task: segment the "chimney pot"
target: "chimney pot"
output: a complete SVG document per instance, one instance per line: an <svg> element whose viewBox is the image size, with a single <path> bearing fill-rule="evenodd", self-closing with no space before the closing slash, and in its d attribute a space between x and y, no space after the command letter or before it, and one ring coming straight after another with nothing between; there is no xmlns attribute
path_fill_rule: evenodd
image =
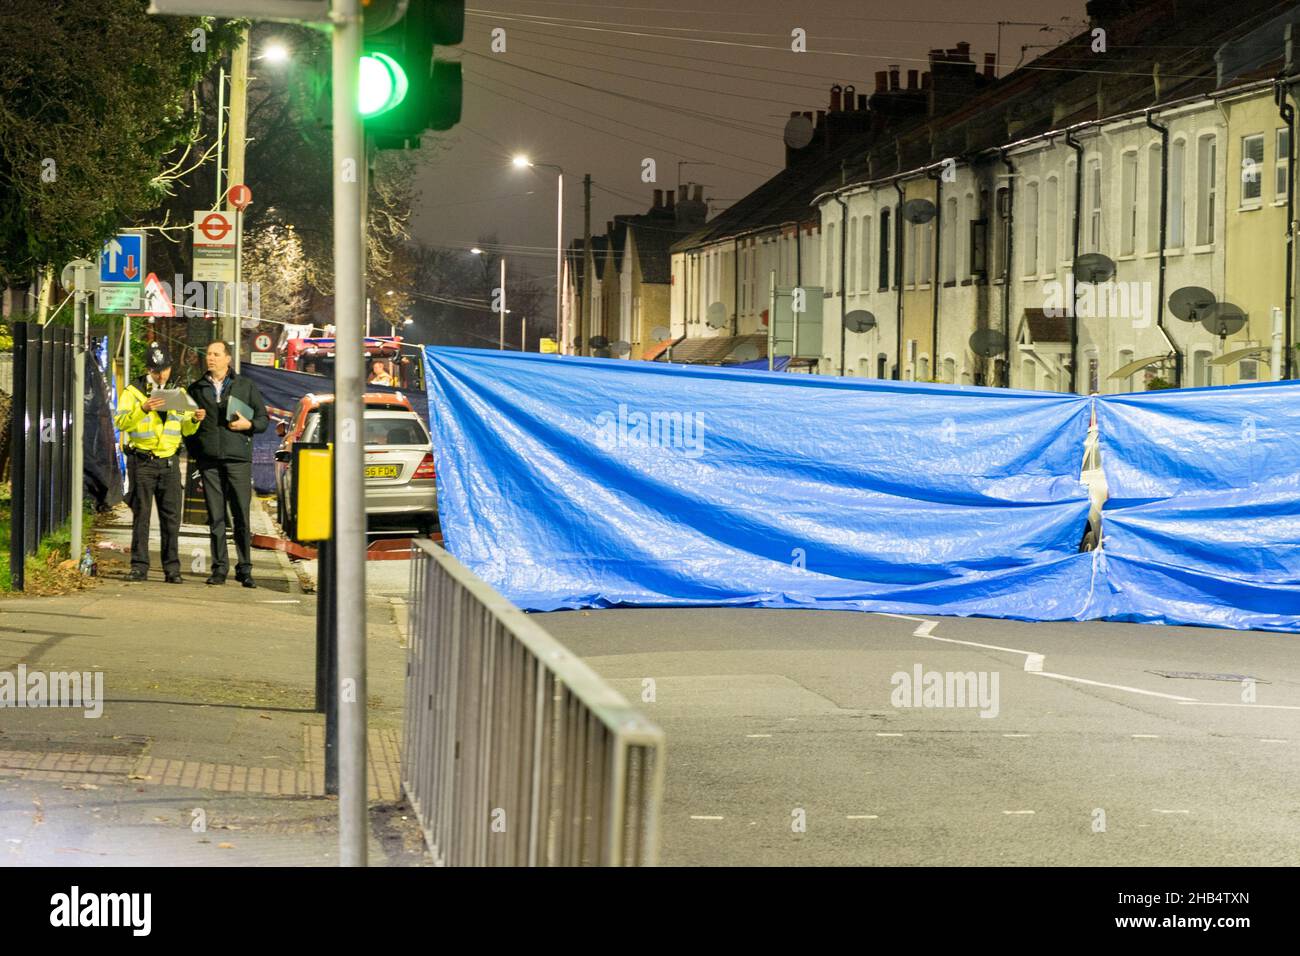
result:
<svg viewBox="0 0 1300 956"><path fill-rule="evenodd" d="M865 112L868 108L868 94L858 94L858 110Z"/></svg>
<svg viewBox="0 0 1300 956"><path fill-rule="evenodd" d="M663 203L663 189L656 189L653 192L654 198L653 208L657 209L662 207Z"/></svg>
<svg viewBox="0 0 1300 956"><path fill-rule="evenodd" d="M956 44L956 51L959 57L964 61L969 61L969 54L971 46L969 42L963 41Z"/></svg>
<svg viewBox="0 0 1300 956"><path fill-rule="evenodd" d="M889 70L890 90L899 90L900 68L898 65L890 65Z"/></svg>
<svg viewBox="0 0 1300 956"><path fill-rule="evenodd" d="M695 202L703 202L703 185L698 184L693 186L694 190L693 197Z"/></svg>
<svg viewBox="0 0 1300 956"><path fill-rule="evenodd" d="M837 84L831 87L830 96L830 112L839 112L842 108L842 87Z"/></svg>
<svg viewBox="0 0 1300 956"><path fill-rule="evenodd" d="M915 69L910 69L907 71L908 81L908 90L914 90L918 88L918 79L919 71Z"/></svg>
<svg viewBox="0 0 1300 956"><path fill-rule="evenodd" d="M887 71L875 71L875 92L885 92L888 88L888 75Z"/></svg>
<svg viewBox="0 0 1300 956"><path fill-rule="evenodd" d="M924 71L921 76L921 87L924 91L930 89L931 85L931 73L928 71Z"/></svg>
<svg viewBox="0 0 1300 956"><path fill-rule="evenodd" d="M852 85L846 85L844 88L842 101L844 110L850 111L854 110L856 98L855 93L855 87Z"/></svg>
<svg viewBox="0 0 1300 956"><path fill-rule="evenodd" d="M671 209L675 208L675 190L668 190L666 193L666 208Z"/></svg>
<svg viewBox="0 0 1300 956"><path fill-rule="evenodd" d="M984 57L984 68L983 72L985 77L990 78L995 78L996 74L996 53L986 53Z"/></svg>

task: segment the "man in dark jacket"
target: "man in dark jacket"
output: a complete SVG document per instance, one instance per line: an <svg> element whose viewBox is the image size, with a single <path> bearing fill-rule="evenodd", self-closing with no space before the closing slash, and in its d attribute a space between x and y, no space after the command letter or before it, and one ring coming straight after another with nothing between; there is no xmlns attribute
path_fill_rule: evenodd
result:
<svg viewBox="0 0 1300 956"><path fill-rule="evenodd" d="M210 585L225 584L229 563L226 536L226 515L229 502L234 531L237 556L235 577L244 587L253 588L249 510L252 490L252 436L264 432L269 424L265 401L252 380L231 371L232 353L226 342L214 341L208 347L206 353L207 374L190 385L189 392L202 413L200 426L189 445L201 472L210 528L212 572L206 583Z"/></svg>

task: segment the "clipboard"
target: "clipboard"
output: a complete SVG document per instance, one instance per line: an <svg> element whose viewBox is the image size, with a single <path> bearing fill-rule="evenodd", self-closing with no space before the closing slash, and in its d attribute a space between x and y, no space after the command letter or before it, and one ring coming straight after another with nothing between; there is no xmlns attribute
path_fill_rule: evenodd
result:
<svg viewBox="0 0 1300 956"><path fill-rule="evenodd" d="M160 410L170 412L183 412L195 410L199 407L184 389L156 389L149 395L150 399L161 398L164 403Z"/></svg>

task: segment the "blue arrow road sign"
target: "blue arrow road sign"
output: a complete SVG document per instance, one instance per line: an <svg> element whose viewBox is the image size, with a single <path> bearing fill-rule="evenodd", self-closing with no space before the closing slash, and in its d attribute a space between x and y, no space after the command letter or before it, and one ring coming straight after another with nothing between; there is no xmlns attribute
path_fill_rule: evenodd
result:
<svg viewBox="0 0 1300 956"><path fill-rule="evenodd" d="M100 275L100 283L126 283L139 284L143 282L145 263L145 238L143 234L123 232L118 234L106 242L99 259Z"/></svg>

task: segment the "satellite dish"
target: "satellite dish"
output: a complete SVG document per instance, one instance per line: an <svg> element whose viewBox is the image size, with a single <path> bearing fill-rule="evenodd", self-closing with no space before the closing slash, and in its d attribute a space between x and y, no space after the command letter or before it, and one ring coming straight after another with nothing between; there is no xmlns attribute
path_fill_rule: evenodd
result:
<svg viewBox="0 0 1300 956"><path fill-rule="evenodd" d="M990 328L978 329L970 338L969 343L972 352L982 357L989 358L1005 353L1008 341L1001 331Z"/></svg>
<svg viewBox="0 0 1300 956"><path fill-rule="evenodd" d="M666 327L660 326L652 328L651 335L651 339L656 342L663 342L670 338L671 334L670 330Z"/></svg>
<svg viewBox="0 0 1300 956"><path fill-rule="evenodd" d="M727 323L727 312L725 304L719 301L711 304L706 311L706 323L710 328L719 329L724 328Z"/></svg>
<svg viewBox="0 0 1300 956"><path fill-rule="evenodd" d="M751 343L745 343L736 347L731 353L729 358L737 362L747 362L757 360L760 355L758 347Z"/></svg>
<svg viewBox="0 0 1300 956"><path fill-rule="evenodd" d="M1073 270L1076 281L1092 284L1104 282L1113 277L1116 271L1116 265L1113 260L1101 253L1089 253L1080 256L1075 260Z"/></svg>
<svg viewBox="0 0 1300 956"><path fill-rule="evenodd" d="M602 335L598 335L591 338L589 344L592 349L597 350L607 349L610 344L608 338Z"/></svg>
<svg viewBox="0 0 1300 956"><path fill-rule="evenodd" d="M1239 331L1245 326L1247 319L1245 313L1237 306L1224 302L1213 306L1201 320L1201 324L1212 334L1224 338Z"/></svg>
<svg viewBox="0 0 1300 956"><path fill-rule="evenodd" d="M785 126L784 135L785 146L796 150L804 148L812 141L814 133L814 125L809 118L800 113L790 117Z"/></svg>
<svg viewBox="0 0 1300 956"><path fill-rule="evenodd" d="M869 331L877 326L877 320L871 312L864 310L855 310L845 315L844 324L849 331L857 333L863 333Z"/></svg>
<svg viewBox="0 0 1300 956"><path fill-rule="evenodd" d="M1200 287L1188 286L1177 289L1169 296L1168 305L1170 311L1179 319L1189 322L1198 322L1211 314L1217 301L1216 296L1210 291Z"/></svg>
<svg viewBox="0 0 1300 956"><path fill-rule="evenodd" d="M630 343L622 340L613 342L610 346L610 351L615 355L620 356L628 354L631 349Z"/></svg>
<svg viewBox="0 0 1300 956"><path fill-rule="evenodd" d="M573 348L581 348L583 341L581 336L574 336L573 343Z"/></svg>
<svg viewBox="0 0 1300 956"><path fill-rule="evenodd" d="M927 199L917 198L906 201L903 205L901 213L905 220L912 223L921 224L931 221L936 216L936 208L934 203Z"/></svg>

